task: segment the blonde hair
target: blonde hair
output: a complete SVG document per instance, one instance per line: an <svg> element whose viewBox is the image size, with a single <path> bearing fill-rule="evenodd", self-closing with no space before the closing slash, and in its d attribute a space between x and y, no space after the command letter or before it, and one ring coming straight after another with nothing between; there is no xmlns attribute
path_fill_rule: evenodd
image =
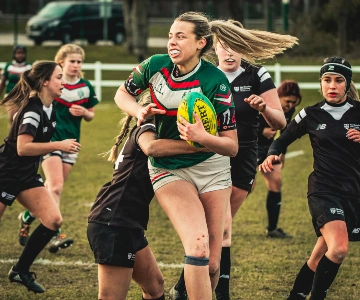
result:
<svg viewBox="0 0 360 300"><path fill-rule="evenodd" d="M112 147L110 151L108 151L105 155L109 154L108 161L115 162L117 158L119 153L118 150L119 147L123 141L127 136L130 130L130 125L134 123L133 117L130 115L126 114L119 122L119 127L121 127L121 129L119 135L115 137L116 142L115 143ZM139 97L139 101L137 102L143 106L145 106L151 103L151 96L149 90L145 90ZM152 116L151 119L153 119ZM150 119L147 120L150 121Z"/></svg>
<svg viewBox="0 0 360 300"><path fill-rule="evenodd" d="M200 56L202 56L211 50L214 44L218 41L225 44L235 51L244 55L249 63L256 63L257 60L260 60L272 58L277 54L283 53L286 49L298 44L298 38L288 35L283 35L265 31L255 30L246 30L240 22L232 20L217 20L209 21L205 14L197 12L186 12L175 19L175 21L183 21L192 23L195 26L193 31L197 39L205 38L207 43L205 47L201 50Z"/></svg>
<svg viewBox="0 0 360 300"><path fill-rule="evenodd" d="M58 62L56 63L61 64L66 58L69 54L80 54L82 57L82 61L86 60L85 59L85 53L82 47L79 46L75 44L65 44L59 49L55 56L55 62ZM80 78L84 78L84 74L80 69L79 76Z"/></svg>
<svg viewBox="0 0 360 300"><path fill-rule="evenodd" d="M286 49L291 48L296 44L298 44L298 39L290 35L284 35L266 31L245 29L240 22L232 20L224 21L220 20L210 21L211 29L215 36L214 41L214 45L219 41L220 43L224 43L235 51L244 55L246 60L253 64L260 60L273 58L275 55L283 53Z"/></svg>
<svg viewBox="0 0 360 300"><path fill-rule="evenodd" d="M350 88L347 94L348 96L354 100L359 101L360 101L359 94L353 81L351 81Z"/></svg>

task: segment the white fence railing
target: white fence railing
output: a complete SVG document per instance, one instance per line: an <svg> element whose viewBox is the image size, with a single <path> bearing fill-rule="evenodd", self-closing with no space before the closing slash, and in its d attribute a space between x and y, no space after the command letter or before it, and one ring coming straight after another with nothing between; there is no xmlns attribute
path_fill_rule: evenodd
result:
<svg viewBox="0 0 360 300"><path fill-rule="evenodd" d="M102 92L102 87L119 87L127 78L120 79L116 80L102 80L102 71L127 71L131 72L136 65L134 64L109 64L98 62L93 63L84 63L82 67L83 70L90 70L94 71L94 79L90 81L93 85L98 96L101 100ZM277 63L273 65L269 65L265 66L267 70L274 73L273 79L276 86L279 86L282 80L282 73L319 73L320 67L318 66L295 66L282 65ZM301 89L319 89L319 82L317 81L315 82L298 82ZM360 73L360 66L353 66L352 69L353 73ZM0 68L4 68L5 64L4 62L0 62ZM360 85L358 84L356 86L359 90Z"/></svg>

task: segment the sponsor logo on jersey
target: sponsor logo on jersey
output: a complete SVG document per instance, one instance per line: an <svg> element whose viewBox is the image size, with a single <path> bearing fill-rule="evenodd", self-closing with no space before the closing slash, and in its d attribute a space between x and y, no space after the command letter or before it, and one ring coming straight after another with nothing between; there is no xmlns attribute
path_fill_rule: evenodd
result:
<svg viewBox="0 0 360 300"><path fill-rule="evenodd" d="M326 124L319 124L316 130L321 130L326 128Z"/></svg>
<svg viewBox="0 0 360 300"><path fill-rule="evenodd" d="M226 91L227 89L226 85L222 84L220 86L220 90L222 91Z"/></svg>
<svg viewBox="0 0 360 300"><path fill-rule="evenodd" d="M48 131L48 127L44 127L43 129L43 133L46 133Z"/></svg>
<svg viewBox="0 0 360 300"><path fill-rule="evenodd" d="M344 215L344 211L342 209L336 208L330 208L330 212L333 214L335 214Z"/></svg>
<svg viewBox="0 0 360 300"><path fill-rule="evenodd" d="M1 194L1 197L7 200L12 201L15 197L15 196L5 192L4 190Z"/></svg>
<svg viewBox="0 0 360 300"><path fill-rule="evenodd" d="M85 94L83 90L84 89L79 89L78 92L78 97L81 99L85 98Z"/></svg>
<svg viewBox="0 0 360 300"><path fill-rule="evenodd" d="M52 121L52 125L55 129L56 125L56 121L54 121L53 123Z"/></svg>
<svg viewBox="0 0 360 300"><path fill-rule="evenodd" d="M251 91L252 86L241 86L239 87L234 87L234 89L237 93L239 91L242 92L247 92Z"/></svg>
<svg viewBox="0 0 360 300"><path fill-rule="evenodd" d="M360 228L354 228L352 232L354 234L359 234L360 232Z"/></svg>
<svg viewBox="0 0 360 300"><path fill-rule="evenodd" d="M135 254L131 253L128 253L128 260L136 261L135 260Z"/></svg>
<svg viewBox="0 0 360 300"><path fill-rule="evenodd" d="M360 131L360 124L344 124L344 128L347 129L355 129Z"/></svg>

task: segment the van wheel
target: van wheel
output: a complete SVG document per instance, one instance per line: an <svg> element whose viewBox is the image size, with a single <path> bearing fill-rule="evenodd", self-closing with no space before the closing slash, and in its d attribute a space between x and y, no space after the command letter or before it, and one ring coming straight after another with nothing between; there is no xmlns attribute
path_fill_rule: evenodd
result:
<svg viewBox="0 0 360 300"><path fill-rule="evenodd" d="M113 37L113 41L116 45L120 45L124 43L125 39L125 35L124 33L119 31L120 32L116 32Z"/></svg>
<svg viewBox="0 0 360 300"><path fill-rule="evenodd" d="M35 46L36 45L41 45L42 44L42 40L43 39L38 38L34 39Z"/></svg>
<svg viewBox="0 0 360 300"><path fill-rule="evenodd" d="M72 40L71 34L67 32L63 33L61 41L62 41L62 44L67 44L71 42Z"/></svg>

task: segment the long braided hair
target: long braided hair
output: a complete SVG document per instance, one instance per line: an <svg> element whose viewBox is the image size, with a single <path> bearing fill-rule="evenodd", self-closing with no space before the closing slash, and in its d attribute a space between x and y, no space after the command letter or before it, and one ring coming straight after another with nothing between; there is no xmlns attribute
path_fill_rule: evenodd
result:
<svg viewBox="0 0 360 300"><path fill-rule="evenodd" d="M126 114L119 122L119 127L121 127L121 129L118 136L115 137L115 143L112 147L110 151L108 151L105 155L109 153L108 161L115 162L119 154L119 147L122 143L123 141L128 135L130 131L130 128L135 122L134 118L130 115ZM151 98L149 90L145 90L139 97L139 101L137 102L143 106L145 106L151 103ZM147 121L151 121L154 117L150 117Z"/></svg>

